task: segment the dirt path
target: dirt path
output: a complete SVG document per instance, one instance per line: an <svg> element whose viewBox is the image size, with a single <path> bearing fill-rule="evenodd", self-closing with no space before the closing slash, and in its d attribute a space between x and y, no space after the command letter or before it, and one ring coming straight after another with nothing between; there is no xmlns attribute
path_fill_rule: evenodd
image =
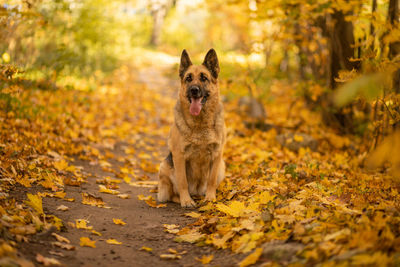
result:
<svg viewBox="0 0 400 267"><path fill-rule="evenodd" d="M157 194L148 192L152 188L134 187L126 183L120 183L118 189L121 193L130 195L130 199L121 199L115 195L99 193L99 188L95 180L107 177L115 179L115 174L104 170L98 165L91 164L87 161L75 159L73 165L82 167L83 172L90 173L92 177L79 187L68 186L64 189L68 198L74 198L75 202L68 202L62 199L52 198L43 198L43 205L45 213L57 215L67 226L60 234L69 239L76 249L71 252L51 245L56 239L51 235L52 231L40 234L31 239L29 243L24 243L20 250L26 257L34 262L37 252L47 257L54 257L67 266L189 266L203 266L196 258L200 258L204 255L215 255L210 266L234 266L244 255L233 255L228 251L217 250L210 247L200 247L187 243L178 243L174 241L175 235L165 232L162 224L177 224L181 228L196 220L184 216L188 211L173 203L168 203L167 207L159 208L152 208L143 201L137 199L137 195L152 195L155 199ZM178 83L162 76L161 71L148 68L142 71L139 76L141 81L147 84L149 88L160 91L165 97L173 97ZM126 157L125 151L126 147L132 148L139 153L143 147L155 145L151 144L127 144L119 141L111 151L115 158L107 160L116 174L123 164L116 159ZM109 209L81 204L83 192L101 196ZM79 219L85 219L101 236L96 235L87 230L74 228L73 224ZM171 254L168 249L173 249L180 253L181 259L173 260L165 260L160 258L160 254ZM80 238L84 236L96 241L96 248L79 246ZM115 239L123 244L115 245L106 243L106 239ZM127 225L118 225L113 223L113 218L121 219ZM70 210L64 211L56 210L59 205L66 205ZM151 180L157 181L157 174L148 174ZM166 147L160 147L158 152L166 155ZM140 250L143 246L152 248L151 252ZM152 136L143 136L142 141L151 140ZM21 193L25 194L24 190L21 186ZM146 174L142 170L140 175Z"/></svg>

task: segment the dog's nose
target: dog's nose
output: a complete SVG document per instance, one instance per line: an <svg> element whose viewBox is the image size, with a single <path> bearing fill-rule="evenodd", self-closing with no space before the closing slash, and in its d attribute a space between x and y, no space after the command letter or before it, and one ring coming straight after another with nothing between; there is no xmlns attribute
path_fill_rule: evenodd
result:
<svg viewBox="0 0 400 267"><path fill-rule="evenodd" d="M197 86L192 86L190 90L191 90L191 91L192 96L196 96L195 97L200 95L200 88Z"/></svg>

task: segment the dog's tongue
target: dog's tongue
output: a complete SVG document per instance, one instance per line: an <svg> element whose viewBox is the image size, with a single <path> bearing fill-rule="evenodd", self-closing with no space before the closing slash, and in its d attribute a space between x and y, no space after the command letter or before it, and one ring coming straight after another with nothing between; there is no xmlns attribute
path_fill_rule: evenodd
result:
<svg viewBox="0 0 400 267"><path fill-rule="evenodd" d="M191 98L190 111L191 115L198 116L200 113L202 106L201 102L202 98L198 98L198 99Z"/></svg>

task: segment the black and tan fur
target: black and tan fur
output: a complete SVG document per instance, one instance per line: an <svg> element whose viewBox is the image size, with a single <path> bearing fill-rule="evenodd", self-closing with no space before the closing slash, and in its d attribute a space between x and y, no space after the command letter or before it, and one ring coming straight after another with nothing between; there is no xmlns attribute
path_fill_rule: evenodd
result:
<svg viewBox="0 0 400 267"><path fill-rule="evenodd" d="M205 201L215 201L217 187L224 178L225 170L225 164L223 160L223 152L226 136L226 132L223 111L218 84L219 64L215 50L211 49L207 54L202 65L193 65L185 49L182 53L179 71L181 82L179 96L174 111L175 120L171 128L168 143L170 153L160 166L158 192L158 202L172 201L180 203L182 207L194 207L195 203L190 196L197 195L205 195Z"/></svg>

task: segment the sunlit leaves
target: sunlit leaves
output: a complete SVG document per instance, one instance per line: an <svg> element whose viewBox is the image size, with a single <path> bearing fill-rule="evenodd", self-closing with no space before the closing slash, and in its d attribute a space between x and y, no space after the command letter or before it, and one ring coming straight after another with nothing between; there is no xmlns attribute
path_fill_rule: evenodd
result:
<svg viewBox="0 0 400 267"><path fill-rule="evenodd" d="M253 264L257 262L257 261L261 255L263 250L262 248L256 248L254 252L249 255L239 263L239 266L241 267L245 267Z"/></svg>
<svg viewBox="0 0 400 267"><path fill-rule="evenodd" d="M33 195L29 193L27 194L28 200L26 203L36 210L39 214L43 214L42 199L41 197L37 195Z"/></svg>
<svg viewBox="0 0 400 267"><path fill-rule="evenodd" d="M165 229L163 230L169 233L175 234L179 232L179 225L173 224L163 224L163 225Z"/></svg>
<svg viewBox="0 0 400 267"><path fill-rule="evenodd" d="M197 230L193 230L189 232L178 236L175 239L176 242L187 242L192 243L196 242L200 240L204 237L204 234L202 234L196 231Z"/></svg>
<svg viewBox="0 0 400 267"><path fill-rule="evenodd" d="M218 210L223 212L234 217L239 217L243 212L245 208L245 207L244 203L237 201L232 201L228 206L222 203L220 203L216 204L216 207Z"/></svg>

